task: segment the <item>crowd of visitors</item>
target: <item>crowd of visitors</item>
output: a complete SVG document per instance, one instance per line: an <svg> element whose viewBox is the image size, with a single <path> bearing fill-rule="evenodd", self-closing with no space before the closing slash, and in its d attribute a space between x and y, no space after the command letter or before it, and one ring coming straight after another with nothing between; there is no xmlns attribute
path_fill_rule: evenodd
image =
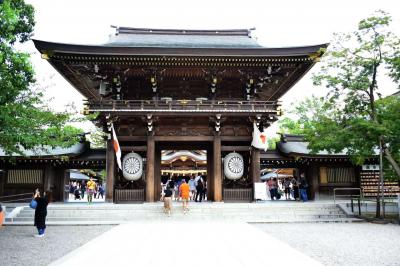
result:
<svg viewBox="0 0 400 266"><path fill-rule="evenodd" d="M86 194L86 196L89 203L93 202L93 198L98 199L104 199L104 195L105 191L102 183L94 181L91 177L86 183L84 180L80 181L70 181L69 188L70 198L72 198L75 200L80 200L84 199Z"/></svg>
<svg viewBox="0 0 400 266"><path fill-rule="evenodd" d="M170 215L172 208L172 201L183 201L183 210L186 214L189 210L189 201L201 202L207 200L207 183L206 178L200 175L191 175L190 177L186 177L174 178L170 177L162 182L161 183L161 201L164 201L164 210L166 214Z"/></svg>
<svg viewBox="0 0 400 266"><path fill-rule="evenodd" d="M273 200L280 200L284 194L285 200L294 200L298 201L302 200L304 202L308 201L307 191L308 189L308 184L304 174L301 174L300 177L288 177L280 179L276 178L271 178L266 181L267 197Z"/></svg>

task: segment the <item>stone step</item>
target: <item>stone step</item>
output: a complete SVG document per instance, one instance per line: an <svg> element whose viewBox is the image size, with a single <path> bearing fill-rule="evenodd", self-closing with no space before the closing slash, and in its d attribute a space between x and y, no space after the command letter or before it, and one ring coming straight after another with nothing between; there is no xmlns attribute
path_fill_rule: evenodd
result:
<svg viewBox="0 0 400 266"><path fill-rule="evenodd" d="M254 222L258 221L260 222L272 220L283 221L299 221L308 220L331 219L341 219L347 217L344 215L338 216L320 215L298 216L286 217L288 216L260 216L248 217L228 216L214 217L194 216L196 215L172 214L176 217L184 218L187 216L191 216L186 219L207 220L237 220L249 222ZM100 221L115 221L122 220L126 221L143 220L156 220L165 217L165 214L157 216L142 216L136 217L126 216L104 217L66 217L62 218L54 217L47 217L46 221L91 221L95 220ZM14 218L13 222L22 221L33 221L33 218L27 217L17 217L19 218Z"/></svg>
<svg viewBox="0 0 400 266"><path fill-rule="evenodd" d="M297 207L291 208L284 207L278 208L212 208L205 206L206 207L198 206L193 206L189 205L191 209L196 210L202 210L221 211L219 210L228 211L285 211L315 211L336 210L336 207L322 208L324 207L318 208L300 208L302 207L296 208ZM147 207L139 208L94 208L86 207L78 208L53 208L49 207L48 210L49 211L98 211L148 211L157 210L163 207L160 205L149 208ZM34 210L29 208L24 208L24 211L30 211L34 212ZM181 207L182 205L174 204L173 207Z"/></svg>
<svg viewBox="0 0 400 266"><path fill-rule="evenodd" d="M194 213L190 212L191 216L202 217L202 216L209 217L222 217L220 218L229 217L286 217L348 217L344 214L294 214L290 215L274 214L251 214L253 215L245 214L234 214L236 215L228 214L210 215L206 215L199 213ZM71 216L67 215L59 216L47 216L47 219L79 219L84 217L92 219L107 219L103 217L129 217L133 218L148 217L157 217L164 214L162 213L156 213L152 214L144 214L140 215L132 214L129 215L125 214L116 214L108 215L110 214L100 215L93 215ZM20 215L14 219L33 219L35 216L26 216ZM174 212L179 214L181 212Z"/></svg>
<svg viewBox="0 0 400 266"><path fill-rule="evenodd" d="M218 217L222 218L231 217L271 217L269 218L278 217L285 218L296 217L313 217L317 218L324 217L346 217L345 213L336 213L332 214L320 213L293 213L289 214L275 213L233 213L221 213L207 214L196 212L189 211L190 215L194 217L211 217L209 218ZM88 213L80 215L71 215L67 213L61 213L56 216L48 215L46 219L101 219L130 218L134 218L134 219L143 217L147 218L158 217L165 214L161 211L154 213L112 213L114 214L106 213ZM34 215L24 215L19 215L13 219L33 219ZM173 213L180 215L184 215L182 210L173 210Z"/></svg>
<svg viewBox="0 0 400 266"><path fill-rule="evenodd" d="M220 212L227 213L289 213L287 214L294 213L335 213L342 212L338 209L306 210L298 209L300 210L276 209L267 209L247 210L230 209L232 210L219 209L221 210L213 209L190 208L193 212L210 213L222 213ZM153 209L142 209L132 210L128 209L124 210L98 210L94 209L90 210L58 210L50 209L46 212L49 214L70 213L72 214L93 213L149 213L158 212L163 209L161 207ZM34 214L35 210L27 210L26 208L20 213ZM173 206L173 209L181 209L183 206Z"/></svg>
<svg viewBox="0 0 400 266"><path fill-rule="evenodd" d="M284 208L297 210L300 209L334 209L337 207L332 204L301 203L301 202L286 203L282 204L278 203L277 204L273 203L230 203L195 203L191 202L190 204L191 208L214 209L275 209L273 208L280 209ZM88 204L86 203L70 205L71 204L50 204L47 209L75 209L79 210L94 209L110 209L114 210L119 209L151 209L158 208L163 205L160 201L156 203L132 204ZM174 201L172 205L180 205L183 203Z"/></svg>
<svg viewBox="0 0 400 266"><path fill-rule="evenodd" d="M342 213L290 213L292 214L286 213L220 213L218 214L214 213L210 213L190 212L194 215L213 216L263 216L261 215L289 217L294 216L319 215L336 216L345 215ZM160 214L158 212L156 213L101 213L97 213L74 215L67 213L60 214L56 215L49 215L46 217L61 218L66 218L93 217L116 216L124 217L127 216L137 217L142 216L152 216ZM32 218L34 217L33 213L32 215L21 214L17 217L23 217Z"/></svg>
<svg viewBox="0 0 400 266"><path fill-rule="evenodd" d="M364 220L355 218L336 218L336 219L300 220L302 221L296 220L279 220L275 219L263 220L257 220L255 219L251 221L246 222L253 223L343 223L364 222ZM115 225L122 224L128 222L135 222L135 220L128 221L121 220L107 221L102 221L94 220L92 221L47 221L46 224L49 225L58 226L63 225L67 226L80 225ZM12 222L6 221L3 225L10 226L33 226L33 221L16 221ZM159 219L159 221L163 221L167 222L172 221L182 221L181 217L176 217L175 218L173 214L171 217L164 217ZM187 220L200 221L197 219L188 219L187 217L186 222ZM143 220L136 220L138 222L143 222Z"/></svg>
<svg viewBox="0 0 400 266"><path fill-rule="evenodd" d="M171 219L182 220L215 221L213 220L252 222L256 223L289 222L346 222L359 221L347 216L339 207L330 204L302 203L298 202L286 202L277 204L263 203L232 203L226 204L216 203L190 203L190 210L188 214L184 214L182 210L182 206L180 202L173 202L173 206L172 217L167 217L163 212L163 205L160 201L156 203L134 204L90 204L71 205L69 204L52 204L48 206L47 224L118 224L122 222L133 221L146 221ZM6 219L6 224L11 225L11 224L32 225L34 217L34 210L24 206L17 215Z"/></svg>

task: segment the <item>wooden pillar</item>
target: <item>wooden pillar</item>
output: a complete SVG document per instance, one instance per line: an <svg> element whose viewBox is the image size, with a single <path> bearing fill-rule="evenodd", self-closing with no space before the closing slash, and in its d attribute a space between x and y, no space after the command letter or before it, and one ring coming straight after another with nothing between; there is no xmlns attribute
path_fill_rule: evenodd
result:
<svg viewBox="0 0 400 266"><path fill-rule="evenodd" d="M261 181L260 176L261 175L260 170L260 150L257 149L253 147L251 151L251 158L250 173L253 183Z"/></svg>
<svg viewBox="0 0 400 266"><path fill-rule="evenodd" d="M62 193L60 196L60 201L68 201L69 197L69 189L70 173L63 169L63 172L61 177L60 178L60 187L61 185L63 189L62 190L60 193Z"/></svg>
<svg viewBox="0 0 400 266"><path fill-rule="evenodd" d="M158 149L155 149L154 169L154 181L155 201L159 201L161 197L161 149L157 148Z"/></svg>
<svg viewBox="0 0 400 266"><path fill-rule="evenodd" d="M147 141L147 148L146 169L146 202L154 202L155 195L154 190L155 187L154 172L155 148L155 144L154 137L152 136L148 136Z"/></svg>
<svg viewBox="0 0 400 266"><path fill-rule="evenodd" d="M214 192L213 171L213 154L212 149L207 149L207 199L208 201L212 201L214 200L213 195L214 197L213 190Z"/></svg>
<svg viewBox="0 0 400 266"><path fill-rule="evenodd" d="M106 202L113 202L114 190L115 169L116 165L115 159L116 161L112 140L107 140L106 161Z"/></svg>
<svg viewBox="0 0 400 266"><path fill-rule="evenodd" d="M319 191L319 165L313 164L311 164L307 169L305 175L308 185L309 183L308 193L309 199L314 200L314 199L318 199Z"/></svg>
<svg viewBox="0 0 400 266"><path fill-rule="evenodd" d="M214 197L214 201L218 202L222 201L222 187L221 162L222 164L221 157L221 138L218 134L214 137L213 146L213 181Z"/></svg>
<svg viewBox="0 0 400 266"><path fill-rule="evenodd" d="M51 191L51 188L54 181L55 176L54 175L54 167L49 164L51 163L49 163L45 165L44 170L43 190L43 192L47 191Z"/></svg>
<svg viewBox="0 0 400 266"><path fill-rule="evenodd" d="M55 170L54 180L53 184L50 189L52 193L53 201L61 201L61 203L64 199L64 194L65 186L64 184L65 170L64 168L57 167Z"/></svg>

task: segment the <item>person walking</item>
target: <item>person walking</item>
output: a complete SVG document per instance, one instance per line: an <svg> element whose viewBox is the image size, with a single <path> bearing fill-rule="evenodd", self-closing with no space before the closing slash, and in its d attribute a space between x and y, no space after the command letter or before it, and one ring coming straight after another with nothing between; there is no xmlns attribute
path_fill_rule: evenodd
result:
<svg viewBox="0 0 400 266"><path fill-rule="evenodd" d="M39 190L40 189L36 189L34 196L34 198L37 203L35 210L34 221L34 227L35 225L38 231L38 232L37 236L36 234L33 236L38 237L43 237L45 233L46 225L45 221L46 223L47 210L48 200L46 196L46 193L43 193L43 197L41 194Z"/></svg>
<svg viewBox="0 0 400 266"><path fill-rule="evenodd" d="M182 182L180 186L179 187L179 193L183 203L183 209L185 215L189 209L188 207L190 194L190 188L188 184L186 183L185 179L182 179Z"/></svg>
<svg viewBox="0 0 400 266"><path fill-rule="evenodd" d="M98 189L98 199L100 199L100 195L103 200L104 198L104 189L102 184L99 184Z"/></svg>
<svg viewBox="0 0 400 266"><path fill-rule="evenodd" d="M207 189L207 181L205 177L203 180L203 188L201 196L201 200L199 201L203 200L206 201Z"/></svg>
<svg viewBox="0 0 400 266"><path fill-rule="evenodd" d="M296 201L299 200L299 183L297 179L297 177L293 177L293 179L291 181L292 185L293 197Z"/></svg>
<svg viewBox="0 0 400 266"><path fill-rule="evenodd" d="M175 185L173 179L170 177L167 183L167 186L166 186L168 189L169 187L172 192L171 200L174 200L175 198L175 192L174 194L175 189Z"/></svg>
<svg viewBox="0 0 400 266"><path fill-rule="evenodd" d="M92 203L94 192L95 194L96 188L96 184L93 180L91 176L90 178L86 185L87 186L88 194L87 192L88 196L88 203Z"/></svg>
<svg viewBox="0 0 400 266"><path fill-rule="evenodd" d="M192 201L194 201L196 196L196 186L194 177L193 174L190 178L189 183L188 182L190 189L190 194L191 194L190 196Z"/></svg>
<svg viewBox="0 0 400 266"><path fill-rule="evenodd" d="M0 229L2 226L4 221L5 213L2 208L1 202L0 204Z"/></svg>
<svg viewBox="0 0 400 266"><path fill-rule="evenodd" d="M286 200L288 200L289 199L290 201L290 186L291 182L290 182L289 178L285 178L284 183L283 181L283 186Z"/></svg>
<svg viewBox="0 0 400 266"><path fill-rule="evenodd" d="M204 186L203 183L203 179L200 177L201 178L197 180L196 192L197 191L195 199L196 202L200 201L201 203L202 199L202 195Z"/></svg>
<svg viewBox="0 0 400 266"><path fill-rule="evenodd" d="M81 198L84 199L86 188L86 184L84 180L82 180L81 187Z"/></svg>
<svg viewBox="0 0 400 266"><path fill-rule="evenodd" d="M164 212L170 217L172 209L172 203L173 187L172 190L170 186L166 186L163 194L164 194L163 198L164 204Z"/></svg>
<svg viewBox="0 0 400 266"><path fill-rule="evenodd" d="M300 199L304 202L308 201L307 191L308 185L308 184L305 178L304 174L301 174L300 179L299 189L300 193Z"/></svg>

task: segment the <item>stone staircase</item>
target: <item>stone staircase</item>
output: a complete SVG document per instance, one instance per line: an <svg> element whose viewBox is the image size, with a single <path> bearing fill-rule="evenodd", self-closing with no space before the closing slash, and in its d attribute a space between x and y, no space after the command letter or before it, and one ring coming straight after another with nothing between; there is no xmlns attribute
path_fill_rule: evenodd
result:
<svg viewBox="0 0 400 266"><path fill-rule="evenodd" d="M174 202L173 211L171 217L167 217L163 212L163 203L157 203L131 204L110 204L106 203L100 204L52 204L48 205L47 225L85 225L118 224L129 222L158 221L227 221L258 223L290 223L313 222L357 222L362 220L347 215L341 208L330 203L306 202L308 203L294 202L274 202L252 203L190 203L190 210L187 214L183 214L181 202ZM5 225L33 225L34 211L27 206L22 206L11 215L7 215Z"/></svg>

